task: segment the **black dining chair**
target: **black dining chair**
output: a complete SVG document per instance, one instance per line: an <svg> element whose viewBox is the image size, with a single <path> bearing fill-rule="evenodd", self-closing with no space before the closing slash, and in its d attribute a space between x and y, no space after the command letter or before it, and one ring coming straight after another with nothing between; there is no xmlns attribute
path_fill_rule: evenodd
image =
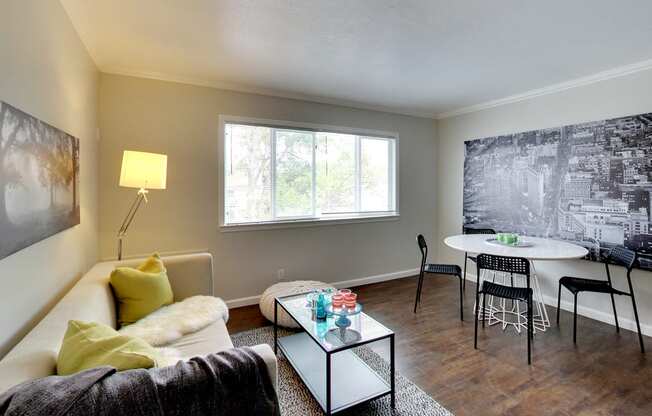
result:
<svg viewBox="0 0 652 416"><path fill-rule="evenodd" d="M490 228L478 228L467 226L463 226L463 234L485 234L487 235L496 234L496 231ZM463 289L465 290L467 263L469 259L473 262L476 262L476 256L469 256L467 252L465 252L465 256L463 274Z"/></svg>
<svg viewBox="0 0 652 416"><path fill-rule="evenodd" d="M619 326L614 296L615 295L629 296L631 298L638 334L641 352L645 352L644 346L635 299L631 278L631 271L636 263L637 257L637 253L620 245L611 249L604 262L606 271L607 280L590 279L568 276L564 276L559 280L557 314L557 325L559 325L559 317L561 294L561 288L564 287L572 293L574 297L573 326L573 342L576 343L577 321L577 297L580 292L606 293L610 295L615 321L616 331L619 332ZM612 283L609 265L613 265L620 266L626 269L626 276L629 288L629 292L622 291L614 288Z"/></svg>
<svg viewBox="0 0 652 416"><path fill-rule="evenodd" d="M426 263L427 259L428 251L427 243L423 235L419 234L417 237L417 242L422 255L418 282L414 308L414 313L416 313L418 304L420 303L423 281L425 273L450 275L457 276L459 280L460 302L460 318L463 322L463 299L462 276L461 269L458 265L452 264L432 264Z"/></svg>
<svg viewBox="0 0 652 416"><path fill-rule="evenodd" d="M507 286L484 280L481 285L476 285L476 295L474 327L474 348L477 349L478 316L482 307L482 325L485 326L485 313L486 315L485 302L486 296L492 296L515 301L522 301L527 303L527 349L528 365L531 365L531 341L533 337L533 317L532 302L533 292L530 285L530 263L526 258L514 257L498 256L486 254L480 254L476 258L478 282L480 278L482 270L510 273L513 277L514 274L525 276L526 283L526 287ZM482 306L478 303L482 294Z"/></svg>

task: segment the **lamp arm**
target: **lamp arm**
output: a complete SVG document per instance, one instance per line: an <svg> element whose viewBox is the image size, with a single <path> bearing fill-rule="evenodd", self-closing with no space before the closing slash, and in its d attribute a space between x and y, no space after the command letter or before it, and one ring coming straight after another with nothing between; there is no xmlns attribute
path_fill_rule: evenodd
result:
<svg viewBox="0 0 652 416"><path fill-rule="evenodd" d="M136 197L122 223L117 235L118 237L118 260L122 260L122 241L125 236L127 231L137 212L143 201L148 204L147 195L148 191L142 187L138 192Z"/></svg>

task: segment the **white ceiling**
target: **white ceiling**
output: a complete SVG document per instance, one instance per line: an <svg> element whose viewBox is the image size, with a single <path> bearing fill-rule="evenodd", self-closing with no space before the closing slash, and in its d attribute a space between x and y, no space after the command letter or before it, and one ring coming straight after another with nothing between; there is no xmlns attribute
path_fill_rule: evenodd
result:
<svg viewBox="0 0 652 416"><path fill-rule="evenodd" d="M652 0L558 0L536 1L510 0L123 0L61 0L79 33L101 71L145 76L254 92L332 102L409 114L432 116L579 78L652 58Z"/></svg>

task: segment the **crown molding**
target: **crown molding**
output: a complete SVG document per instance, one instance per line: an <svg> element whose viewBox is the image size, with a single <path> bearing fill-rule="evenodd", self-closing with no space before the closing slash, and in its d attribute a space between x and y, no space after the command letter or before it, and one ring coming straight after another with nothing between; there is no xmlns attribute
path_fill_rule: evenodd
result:
<svg viewBox="0 0 652 416"><path fill-rule="evenodd" d="M100 70L102 73L171 82L237 92L266 96L283 98L332 105L354 108L355 109L373 111L431 119L433 118L433 114L429 112L409 111L405 111L390 107L366 104L348 100L331 98L306 94L296 93L273 89L247 86L242 84L173 75L164 73L133 70L128 68L108 66L103 66Z"/></svg>
<svg viewBox="0 0 652 416"><path fill-rule="evenodd" d="M490 101L435 114L417 111L406 111L385 106L364 104L355 101L325 97L266 88L246 86L241 84L197 78L179 76L157 72L140 71L127 68L110 66L99 68L102 73L157 80L212 88L243 93L305 101L323 104L342 106L362 110L374 111L439 120L481 111L501 106L520 102L543 96L616 78L652 69L652 59L603 71L588 76L582 77Z"/></svg>
<svg viewBox="0 0 652 416"><path fill-rule="evenodd" d="M600 72L587 76L552 85L499 99L485 102L434 115L434 118L438 120L476 112L523 101L546 95L552 94L575 88L584 86L607 80L624 76L643 71L652 69L652 59L636 63L622 66Z"/></svg>

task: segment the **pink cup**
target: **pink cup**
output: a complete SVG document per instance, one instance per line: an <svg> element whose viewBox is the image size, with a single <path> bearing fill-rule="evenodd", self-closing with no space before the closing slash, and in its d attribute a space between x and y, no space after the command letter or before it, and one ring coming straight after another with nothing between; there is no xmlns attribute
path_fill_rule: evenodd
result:
<svg viewBox="0 0 652 416"><path fill-rule="evenodd" d="M353 309L356 307L357 295L358 294L353 293L349 293L344 295L343 294L345 307L349 309Z"/></svg>
<svg viewBox="0 0 652 416"><path fill-rule="evenodd" d="M351 301L355 302L357 299L357 294L353 293L351 293L343 295L344 300L347 301Z"/></svg>
<svg viewBox="0 0 652 416"><path fill-rule="evenodd" d="M341 295L345 296L352 293L353 292L349 289L341 289L337 292Z"/></svg>
<svg viewBox="0 0 652 416"><path fill-rule="evenodd" d="M344 297L341 295L337 294L332 296L332 304L333 308L341 308L344 303Z"/></svg>

